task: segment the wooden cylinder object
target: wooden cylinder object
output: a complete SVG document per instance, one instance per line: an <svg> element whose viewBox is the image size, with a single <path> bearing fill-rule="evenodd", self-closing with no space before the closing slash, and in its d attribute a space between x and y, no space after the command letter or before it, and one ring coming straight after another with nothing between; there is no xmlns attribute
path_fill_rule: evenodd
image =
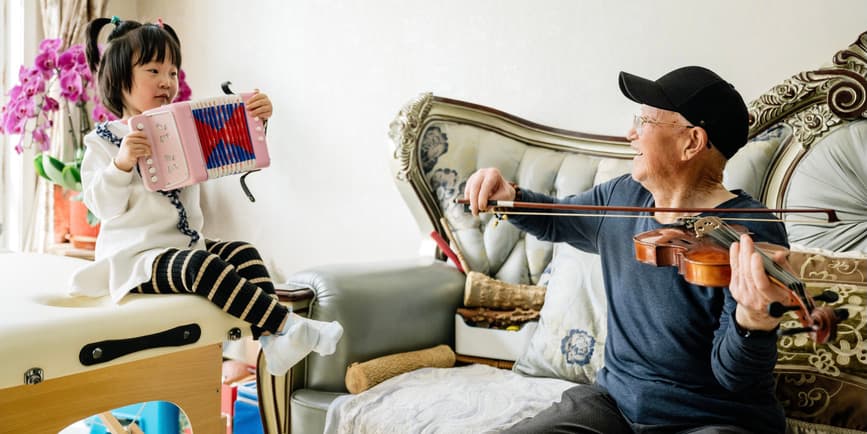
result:
<svg viewBox="0 0 867 434"><path fill-rule="evenodd" d="M528 309L542 309L546 288L533 285L507 283L490 277L478 272L469 272L466 279L465 288L464 305L468 307L483 307L501 309L523 308Z"/></svg>
<svg viewBox="0 0 867 434"><path fill-rule="evenodd" d="M431 348L415 351L400 353L381 357L361 363L353 363L347 370L345 380L346 386L349 392L354 394L362 392L392 377L421 368L430 367L447 368L455 365L455 354L449 346L441 345Z"/></svg>

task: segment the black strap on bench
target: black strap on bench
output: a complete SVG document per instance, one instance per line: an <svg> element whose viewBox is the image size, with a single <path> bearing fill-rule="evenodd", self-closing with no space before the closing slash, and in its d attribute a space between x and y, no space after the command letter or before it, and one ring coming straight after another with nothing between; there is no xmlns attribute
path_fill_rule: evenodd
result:
<svg viewBox="0 0 867 434"><path fill-rule="evenodd" d="M192 323L152 334L138 337L114 340L107 340L84 345L79 354L79 360L84 366L89 366L110 361L122 356L148 349L155 348L187 345L197 342L201 336L201 329L198 324Z"/></svg>

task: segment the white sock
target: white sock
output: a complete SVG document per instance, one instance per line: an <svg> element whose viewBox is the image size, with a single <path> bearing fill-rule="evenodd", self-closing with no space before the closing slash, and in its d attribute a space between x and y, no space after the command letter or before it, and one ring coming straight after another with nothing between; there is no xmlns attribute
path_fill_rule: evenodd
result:
<svg viewBox="0 0 867 434"><path fill-rule="evenodd" d="M342 326L336 322L328 322L316 321L301 317L294 313L290 313L281 332L275 335L264 335L259 338L260 344L266 359L268 372L272 375L284 375L292 367L313 351L323 355L329 355L335 351L337 343L342 335Z"/></svg>
<svg viewBox="0 0 867 434"><path fill-rule="evenodd" d="M333 354L336 349L336 346L342 336L343 329L339 322L335 321L331 322L320 321L309 319L304 319L309 322L309 325L318 330L319 338L312 350L323 356Z"/></svg>

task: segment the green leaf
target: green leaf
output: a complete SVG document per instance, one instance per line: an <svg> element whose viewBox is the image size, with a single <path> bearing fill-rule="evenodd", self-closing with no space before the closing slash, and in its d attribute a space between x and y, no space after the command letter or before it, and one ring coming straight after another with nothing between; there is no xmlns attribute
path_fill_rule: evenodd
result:
<svg viewBox="0 0 867 434"><path fill-rule="evenodd" d="M99 219L88 209L86 219L87 223L91 226L95 226L99 223Z"/></svg>
<svg viewBox="0 0 867 434"><path fill-rule="evenodd" d="M46 177L50 181L63 186L63 170L66 164L47 154L42 154L42 167Z"/></svg>
<svg viewBox="0 0 867 434"><path fill-rule="evenodd" d="M44 153L37 156L34 160L34 165L38 174L49 181L59 185L66 189L76 191L82 191L81 182L80 171L75 163L66 164L50 155Z"/></svg>
<svg viewBox="0 0 867 434"><path fill-rule="evenodd" d="M43 154L40 153L35 156L33 161L35 170L38 175L50 181L43 167Z"/></svg>
<svg viewBox="0 0 867 434"><path fill-rule="evenodd" d="M65 188L76 191L80 191L82 190L80 173L73 163L64 167L62 171L63 180L61 185Z"/></svg>

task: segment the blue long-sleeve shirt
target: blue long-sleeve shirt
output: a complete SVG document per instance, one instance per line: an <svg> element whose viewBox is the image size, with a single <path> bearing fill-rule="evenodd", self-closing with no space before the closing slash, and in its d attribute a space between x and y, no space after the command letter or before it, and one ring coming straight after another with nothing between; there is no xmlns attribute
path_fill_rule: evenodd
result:
<svg viewBox="0 0 867 434"><path fill-rule="evenodd" d="M658 267L637 262L632 238L636 234L666 226L651 218L611 218L600 213L600 217L509 216L511 223L543 240L567 243L579 249L600 254L608 304L608 331L605 347L605 367L597 374L597 382L611 394L626 417L638 424L732 424L762 433L782 433L785 429L784 414L773 393L774 382L772 372L776 359L776 338L772 333L743 337L734 326L735 302L727 288L711 288L687 283L675 267ZM626 174L582 193L560 199L521 189L520 201L615 206L654 206L652 195ZM780 222L738 221L739 225L746 226L754 239L788 247L785 229ZM717 208L764 208L762 204L741 191L735 191L736 197L722 204ZM713 213L721 217L775 218L770 214Z"/></svg>

